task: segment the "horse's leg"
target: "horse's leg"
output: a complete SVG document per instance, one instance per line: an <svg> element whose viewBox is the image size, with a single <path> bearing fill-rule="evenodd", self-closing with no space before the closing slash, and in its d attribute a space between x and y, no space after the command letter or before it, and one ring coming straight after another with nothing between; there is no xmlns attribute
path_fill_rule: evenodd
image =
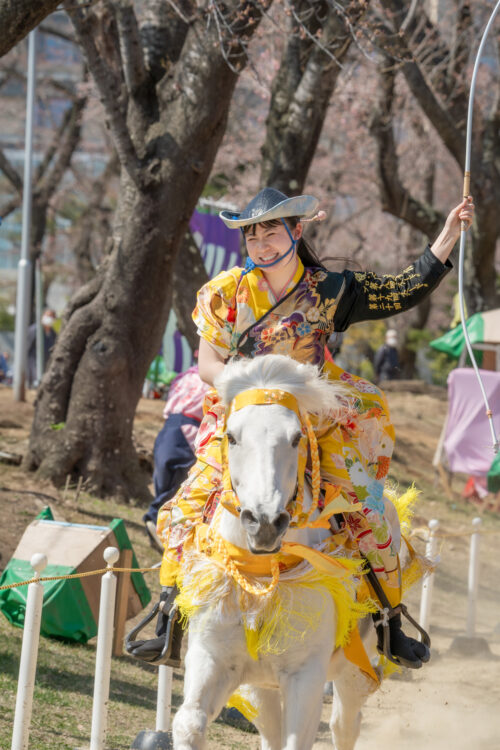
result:
<svg viewBox="0 0 500 750"><path fill-rule="evenodd" d="M330 725L334 750L353 750L360 732L361 718L361 710L368 696L377 689L376 683L353 664L346 659L341 651L336 653L336 665L338 669L333 676L333 701Z"/></svg>
<svg viewBox="0 0 500 750"><path fill-rule="evenodd" d="M190 643L185 662L184 701L175 716L172 727L175 750L203 750L205 743L205 737L208 726L218 715L228 699L241 682L241 676L235 660L228 661L224 654L217 658L200 644L196 642Z"/></svg>
<svg viewBox="0 0 500 750"><path fill-rule="evenodd" d="M253 721L261 736L261 750L281 750L282 746L281 739L281 704L280 693L278 689L267 689L254 687L252 690L252 703L258 711L258 715Z"/></svg>
<svg viewBox="0 0 500 750"><path fill-rule="evenodd" d="M283 750L311 750L317 733L322 709L324 683L326 679L327 666L323 657L311 655L304 665L294 674L284 675L280 678L283 700Z"/></svg>

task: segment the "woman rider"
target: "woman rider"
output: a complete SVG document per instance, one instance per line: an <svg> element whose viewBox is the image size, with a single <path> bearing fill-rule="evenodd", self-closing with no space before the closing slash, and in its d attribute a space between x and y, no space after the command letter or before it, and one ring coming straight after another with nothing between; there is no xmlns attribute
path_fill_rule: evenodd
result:
<svg viewBox="0 0 500 750"><path fill-rule="evenodd" d="M211 386L229 359L277 353L320 366L327 375L350 386L355 407L345 424L333 424L317 433L321 458L321 475L326 493L331 485L352 502L362 502L363 511L345 515L345 527L374 572L391 607L400 605L401 589L399 562L384 513L383 491L394 443L394 432L384 395L373 385L324 360L324 346L329 336L359 321L385 318L411 308L420 302L436 287L452 266L447 259L460 233L461 221L471 224L475 210L470 197L451 211L439 236L415 262L396 276L346 270L340 273L327 271L302 237L303 225L301 219L310 220L316 213L318 202L313 196L306 195L289 198L274 188L265 188L239 213L224 211L219 215L228 227L242 230L248 254L246 269L236 267L221 273L201 289L193 316L200 336L199 374ZM165 504L158 515L158 534L166 546L160 578L165 604L160 620L159 643L149 642L153 662L161 651L161 663L180 664L181 627L166 619L177 592L175 584L184 543L198 522L210 519L222 482L220 450L225 412L214 390L207 398L206 411L198 436L197 461L175 498ZM390 652L402 665L417 668L430 657L427 647L403 633L398 609L389 619ZM377 628L381 649L383 628ZM136 650L135 656L149 658Z"/></svg>

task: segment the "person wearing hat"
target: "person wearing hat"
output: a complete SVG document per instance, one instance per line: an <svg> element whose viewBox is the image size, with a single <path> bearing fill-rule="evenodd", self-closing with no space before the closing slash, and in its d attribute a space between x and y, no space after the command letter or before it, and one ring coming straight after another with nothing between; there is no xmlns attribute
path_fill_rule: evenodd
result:
<svg viewBox="0 0 500 750"><path fill-rule="evenodd" d="M332 425L317 435L321 450L321 473L325 488L333 484L352 502L363 502L363 512L346 514L343 526L368 562L392 609L401 602L401 586L398 556L393 547L390 529L384 515L383 491L394 443L394 432L384 394L370 382L349 374L324 358L325 343L332 332L343 332L354 322L387 317L411 308L427 296L452 267L447 258L460 232L460 221L471 224L475 210L470 198L450 212L440 236L414 263L397 275L378 275L372 272L329 272L303 237L304 222L319 218L317 198L307 194L290 198L274 188L265 188L240 212L222 211L220 216L226 225L242 232L248 256L246 265L222 272L200 289L193 317L200 337L199 370L201 378L211 385L229 359L277 353L320 366L329 378L339 380L351 389L355 406L348 423ZM221 484L221 443L225 412L214 389L207 395L204 418L198 434L197 461L175 498L167 502L159 511L157 531L165 546L160 578L170 605L163 608L162 633L171 608L173 622L177 616L173 603L183 543L199 522L211 520ZM400 609L390 610L390 652L404 666L419 667L430 657L427 647L402 633ZM180 627L177 622L169 630L173 646L165 645L161 662L177 666L180 662ZM378 627L380 648L384 628Z"/></svg>
<svg viewBox="0 0 500 750"><path fill-rule="evenodd" d="M375 372L379 381L384 380L391 380L396 379L400 376L399 357L397 346L398 344L397 330L390 328L385 335L385 342L376 352L374 360L374 366Z"/></svg>

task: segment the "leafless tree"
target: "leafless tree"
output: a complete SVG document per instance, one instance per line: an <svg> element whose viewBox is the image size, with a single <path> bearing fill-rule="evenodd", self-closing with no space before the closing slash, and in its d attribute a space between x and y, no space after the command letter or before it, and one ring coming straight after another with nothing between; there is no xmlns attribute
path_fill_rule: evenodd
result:
<svg viewBox="0 0 500 750"><path fill-rule="evenodd" d="M141 28L131 0L105 0L92 8L67 0L66 5L105 110L106 119L120 163L120 195L114 223L111 248L93 279L74 296L66 310L64 324L38 394L26 465L61 483L68 474L81 474L95 493L145 497L148 477L141 475L132 439L133 418L148 366L158 351L172 301L174 265L191 216L209 173L226 126L227 112L236 81L248 58L247 46L267 7L266 3L242 0L196 4L187 0L177 4L151 0Z"/></svg>
<svg viewBox="0 0 500 750"><path fill-rule="evenodd" d="M279 69L273 81L271 101L266 124L266 137L262 149L261 185L274 185L288 195L301 194L312 160L314 156L331 97L348 51L354 38L356 27L368 7L368 3L346 1L333 4L327 1L292 0L288 9L290 26Z"/></svg>
<svg viewBox="0 0 500 750"><path fill-rule="evenodd" d="M385 14L378 19L374 34L377 44L383 51L380 67L380 94L372 131L378 140L380 189L384 209L407 222L431 239L435 237L445 217L425 200L419 199L402 175L397 144L394 134L394 123L398 115L394 105L394 83L397 75L403 75L407 85L420 109L463 174L465 153L465 133L468 99L468 77L478 35L471 9L471 2L457 2L453 18L454 24L446 40L437 25L431 21L421 6L414 15L408 14L408 4L400 0L380 0ZM491 308L500 304L500 296L496 287L495 254L500 232L500 89L497 84L482 101L475 111L471 188L476 203L477 221L470 234L471 250L466 260L468 312ZM479 18L484 22L484 13Z"/></svg>

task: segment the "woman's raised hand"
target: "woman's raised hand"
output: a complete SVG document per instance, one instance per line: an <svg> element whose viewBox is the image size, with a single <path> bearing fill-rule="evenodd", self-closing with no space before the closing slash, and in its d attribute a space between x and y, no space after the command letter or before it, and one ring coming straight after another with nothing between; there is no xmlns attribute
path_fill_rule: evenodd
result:
<svg viewBox="0 0 500 750"><path fill-rule="evenodd" d="M459 205L452 209L447 218L445 228L453 235L457 238L460 234L462 221L466 225L465 229L469 229L474 219L475 209L472 197L468 195Z"/></svg>

